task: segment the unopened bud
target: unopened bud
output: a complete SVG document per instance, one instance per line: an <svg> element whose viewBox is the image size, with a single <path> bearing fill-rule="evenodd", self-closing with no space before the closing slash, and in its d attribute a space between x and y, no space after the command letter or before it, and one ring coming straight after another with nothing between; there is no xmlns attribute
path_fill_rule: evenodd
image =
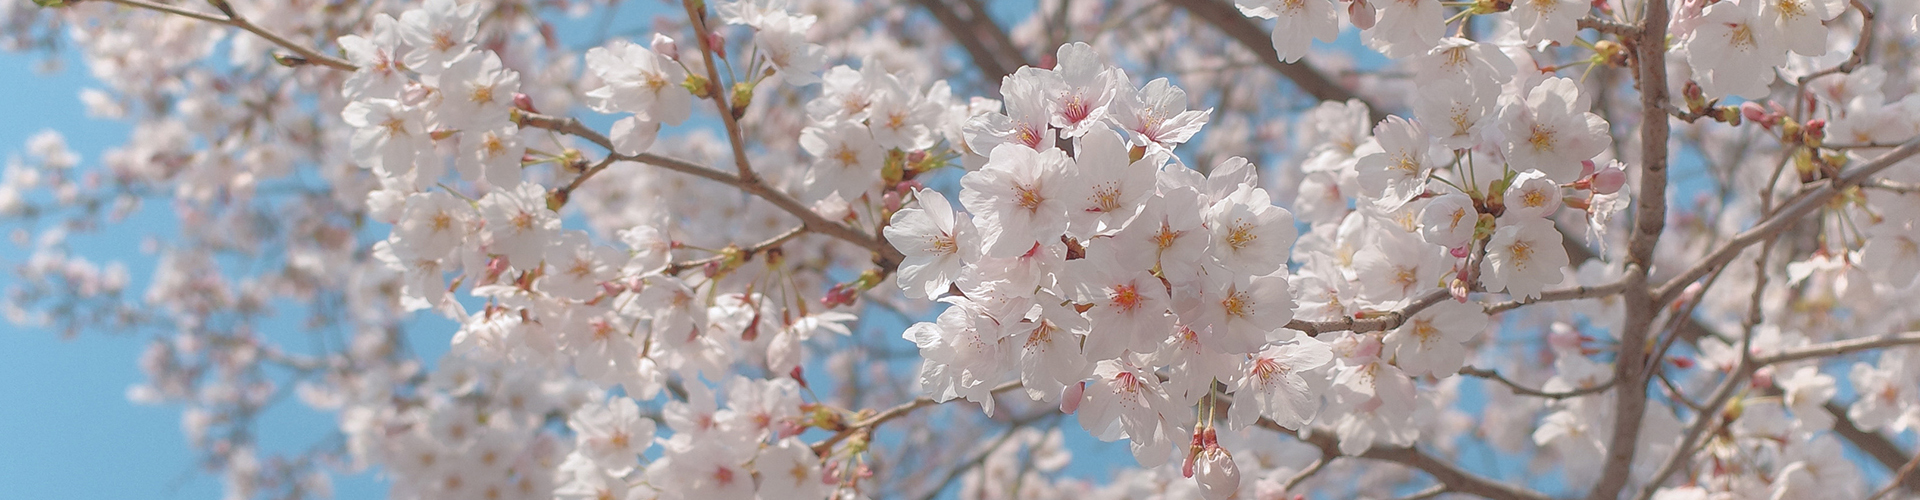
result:
<svg viewBox="0 0 1920 500"><path fill-rule="evenodd" d="M1194 476L1205 500L1225 500L1235 495L1239 491L1240 476L1236 466L1229 452L1216 444L1209 447L1202 453Z"/></svg>
<svg viewBox="0 0 1920 500"><path fill-rule="evenodd" d="M1766 128L1771 129L1775 123L1775 121L1766 110L1763 106L1756 102L1750 101L1741 104L1739 108L1742 116L1745 120L1757 123Z"/></svg>
<svg viewBox="0 0 1920 500"><path fill-rule="evenodd" d="M673 38L655 32L650 46L652 51L675 61L679 61L679 56L677 44Z"/></svg>
<svg viewBox="0 0 1920 500"><path fill-rule="evenodd" d="M1620 191L1627 179L1624 170L1613 168L1607 168L1595 172L1590 182L1590 186L1595 194L1610 194Z"/></svg>
<svg viewBox="0 0 1920 500"><path fill-rule="evenodd" d="M802 366L796 366L788 373L789 377L795 380L800 386L804 388L808 387L808 384L805 378L803 368Z"/></svg>
<svg viewBox="0 0 1920 500"><path fill-rule="evenodd" d="M526 94L516 92L513 96L512 101L515 108L532 113L539 113L538 109L534 106L531 97Z"/></svg>
<svg viewBox="0 0 1920 500"><path fill-rule="evenodd" d="M718 57L722 59L727 58L726 48L726 41L725 36L717 32L708 32L706 35L706 41L708 46L714 53Z"/></svg>
<svg viewBox="0 0 1920 500"><path fill-rule="evenodd" d="M896 191L889 191L882 195L883 208L888 212L897 212L901 207L901 199L900 194Z"/></svg>
<svg viewBox="0 0 1920 500"><path fill-rule="evenodd" d="M288 67L298 67L310 64L309 60L301 56L290 54L275 53L272 56L276 63Z"/></svg>
<svg viewBox="0 0 1920 500"><path fill-rule="evenodd" d="M1825 137L1825 127L1828 123L1822 119L1814 119L1807 122L1804 128L1805 141L1809 146L1819 147L1822 143Z"/></svg>
<svg viewBox="0 0 1920 500"><path fill-rule="evenodd" d="M1357 28L1363 30L1371 29L1376 23L1376 12L1367 0L1353 0L1348 7L1349 15L1351 23Z"/></svg>
<svg viewBox="0 0 1920 500"><path fill-rule="evenodd" d="M1688 105L1690 110L1700 110L1707 107L1706 101L1703 89L1696 81L1688 80L1683 84L1682 93L1683 98Z"/></svg>
<svg viewBox="0 0 1920 500"><path fill-rule="evenodd" d="M1082 400L1087 382L1082 381L1078 383L1066 385L1062 390L1060 406L1061 412L1065 414L1071 414L1076 411Z"/></svg>

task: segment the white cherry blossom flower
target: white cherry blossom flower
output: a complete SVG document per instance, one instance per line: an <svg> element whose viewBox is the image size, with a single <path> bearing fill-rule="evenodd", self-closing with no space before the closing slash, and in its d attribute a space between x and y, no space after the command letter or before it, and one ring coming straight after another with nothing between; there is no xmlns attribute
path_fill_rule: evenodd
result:
<svg viewBox="0 0 1920 500"><path fill-rule="evenodd" d="M1204 220L1210 232L1209 252L1228 270L1256 275L1272 273L1282 268L1298 233L1291 213L1272 204L1265 190L1243 184L1225 198L1216 202L1204 212Z"/></svg>
<svg viewBox="0 0 1920 500"><path fill-rule="evenodd" d="M1451 192L1434 198L1420 211L1419 219L1420 233L1427 242L1449 248L1460 248L1467 244L1472 238L1479 215L1470 196L1457 192Z"/></svg>
<svg viewBox="0 0 1920 500"><path fill-rule="evenodd" d="M1337 5L1331 0L1235 0L1243 15L1265 19L1278 19L1272 33L1272 43L1280 60L1289 63L1295 62L1306 55L1311 47L1312 39L1331 44L1338 35L1339 29Z"/></svg>
<svg viewBox="0 0 1920 500"><path fill-rule="evenodd" d="M1087 248L1087 258L1068 262L1064 281L1070 282L1077 302L1092 304L1086 312L1091 322L1085 346L1086 357L1096 360L1119 358L1126 351L1145 354L1154 352L1163 340L1173 333L1175 319L1167 313L1172 303L1164 284L1144 267L1125 265L1110 244Z"/></svg>
<svg viewBox="0 0 1920 500"><path fill-rule="evenodd" d="M1135 146L1150 146L1169 150L1187 141L1207 123L1213 110L1188 110L1187 94L1180 88L1171 84L1166 78L1153 79L1139 89L1133 89L1125 73L1116 69L1116 81L1114 85L1117 89L1108 117L1128 134L1129 144Z"/></svg>
<svg viewBox="0 0 1920 500"><path fill-rule="evenodd" d="M482 198L478 205L485 222L482 236L488 244L489 253L505 256L517 268L524 270L536 269L543 258L550 242L560 232L560 222L556 214L547 207L545 190L538 184L524 183L511 190L504 189L495 191Z"/></svg>
<svg viewBox="0 0 1920 500"><path fill-rule="evenodd" d="M1296 335L1291 343L1269 345L1242 365L1246 375L1241 377L1233 392L1244 404L1236 404L1229 409L1229 425L1238 429L1251 425L1261 417L1269 418L1282 427L1290 429L1301 429L1315 418L1320 408L1320 393L1305 378L1310 375L1324 376L1314 372L1332 362L1333 352L1324 342L1304 335Z"/></svg>
<svg viewBox="0 0 1920 500"><path fill-rule="evenodd" d="M1510 184L1503 195L1505 210L1501 217L1532 218L1546 218L1552 216L1562 204L1561 189L1554 181L1547 179L1545 174L1537 170L1527 170L1519 174Z"/></svg>
<svg viewBox="0 0 1920 500"><path fill-rule="evenodd" d="M1444 300L1414 315L1384 338L1384 348L1393 352L1395 364L1411 376L1416 377L1430 375L1443 378L1452 375L1466 364L1467 349L1464 344L1486 328L1489 317L1477 303L1462 303L1449 300Z"/></svg>
<svg viewBox="0 0 1920 500"><path fill-rule="evenodd" d="M402 13L397 27L400 38L413 47L404 58L408 68L426 75L438 75L451 62L473 48L470 43L477 32L481 4L477 2L460 5L454 0L427 0L422 9L409 10Z"/></svg>
<svg viewBox="0 0 1920 500"><path fill-rule="evenodd" d="M1118 134L1104 126L1096 126L1076 141L1078 149L1075 159L1077 173L1070 185L1070 200L1066 205L1069 222L1068 233L1077 238L1086 239L1100 233L1109 233L1118 229L1135 215L1143 198L1153 193L1157 182L1156 173L1167 158L1159 153L1146 154L1136 161L1130 161L1127 145Z"/></svg>
<svg viewBox="0 0 1920 500"><path fill-rule="evenodd" d="M1551 221L1546 219L1523 219L1499 226L1486 245L1487 251L1481 266L1481 283L1490 291L1504 290L1517 298L1536 298L1547 285L1562 283L1564 278L1562 269L1568 266L1569 261L1562 243L1562 236Z"/></svg>
<svg viewBox="0 0 1920 500"><path fill-rule="evenodd" d="M1085 134L1104 119L1116 93L1114 70L1098 61L1098 54L1085 42L1063 44L1057 51L1055 68L1051 73L1055 77L1047 79L1049 100L1052 104L1049 123L1060 130L1060 137L1073 138Z"/></svg>
<svg viewBox="0 0 1920 500"><path fill-rule="evenodd" d="M1774 79L1774 69L1786 62L1787 48L1783 45L1780 31L1763 17L1760 11L1765 0L1725 1L1708 6L1685 45L1695 78L1709 97L1733 95L1754 100L1768 94L1768 86Z"/></svg>
<svg viewBox="0 0 1920 500"><path fill-rule="evenodd" d="M883 232L888 241L906 256L899 267L897 281L908 297L935 298L946 292L958 277L965 263L978 257L979 243L975 237L972 218L954 211L945 196L936 191L924 189L914 192L919 204L917 208L905 208L895 213Z"/></svg>
<svg viewBox="0 0 1920 500"><path fill-rule="evenodd" d="M1040 152L1014 144L1003 144L993 150L986 165L980 170L966 174L961 179L960 201L974 217L987 257L1014 257L1025 253L1036 244L1057 239L1067 228L1066 206L1072 198L1074 161L1058 148Z"/></svg>
<svg viewBox="0 0 1920 500"><path fill-rule="evenodd" d="M1375 127L1374 134L1382 151L1360 157L1356 164L1362 194L1375 199L1378 206L1388 210L1396 209L1422 193L1429 170L1435 167L1428 137L1420 125L1397 116L1390 116Z"/></svg>
<svg viewBox="0 0 1920 500"><path fill-rule="evenodd" d="M1511 12L1515 23L1525 38L1526 44L1532 46L1547 42L1568 44L1576 37L1578 29L1577 22L1592 10L1593 3L1586 0L1518 0L1513 3Z"/></svg>
<svg viewBox="0 0 1920 500"><path fill-rule="evenodd" d="M598 75L605 85L586 92L587 102L594 110L604 113L628 112L640 117L642 121L670 124L679 124L690 115L693 96L682 84L687 77L684 69L676 62L637 44L624 40L613 40L603 47L596 47L587 51L585 58L589 70Z"/></svg>
<svg viewBox="0 0 1920 500"><path fill-rule="evenodd" d="M1611 142L1607 121L1588 111L1590 102L1572 79L1554 77L1542 82L1531 90L1524 101L1508 105L1500 115L1500 130L1507 138L1506 152L1509 162L1515 170L1537 169L1546 174L1548 179L1561 183L1574 182L1581 172L1581 163L1605 151Z"/></svg>

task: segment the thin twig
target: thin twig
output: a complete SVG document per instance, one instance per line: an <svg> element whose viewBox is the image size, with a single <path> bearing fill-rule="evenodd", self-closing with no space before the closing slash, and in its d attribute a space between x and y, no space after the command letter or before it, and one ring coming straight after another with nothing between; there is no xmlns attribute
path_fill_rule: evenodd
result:
<svg viewBox="0 0 1920 500"><path fill-rule="evenodd" d="M793 228L779 235L764 241L740 248L739 255L743 258L750 258L759 253L778 246L808 232L806 226L802 225ZM700 268L710 263L720 262L730 255L724 253L704 258L675 262L668 265L662 273L671 275L678 274L687 270Z"/></svg>
<svg viewBox="0 0 1920 500"><path fill-rule="evenodd" d="M746 179L685 160L648 153L626 155L616 151L607 137L584 125L575 118L563 118L527 112L516 112L520 126L545 129L582 138L607 150L610 157L651 165L729 185L767 201L800 220L808 231L822 234L851 243L873 252L877 255L875 262L882 270L891 272L904 258L900 252L884 239L821 216L796 199L759 178ZM585 177L597 173L598 169L591 169L581 175Z"/></svg>
<svg viewBox="0 0 1920 500"><path fill-rule="evenodd" d="M833 446L857 433L864 432L871 432L872 428L891 420L904 416L918 409L942 403L931 398L921 397L909 402L900 404L861 419L847 426L833 435L812 446L814 453L819 456L824 456ZM1021 387L1021 383L1017 379L995 387L990 392L995 395Z"/></svg>
<svg viewBox="0 0 1920 500"><path fill-rule="evenodd" d="M1458 371L1460 375L1470 376L1495 381L1507 387L1515 394L1556 400L1582 396L1602 392L1610 388L1615 384L1615 380L1611 379L1605 382L1591 386L1565 391L1550 392L1523 386L1501 375L1495 370L1467 366Z"/></svg>
<svg viewBox="0 0 1920 500"><path fill-rule="evenodd" d="M225 17L174 6L141 0L104 0L113 3L171 14L238 28L261 37L304 58L305 62L345 71L354 71L358 69L355 65L345 60L321 53L308 46L294 43L283 36L252 23L244 17L234 13L224 0L211 0L214 5L222 7Z"/></svg>

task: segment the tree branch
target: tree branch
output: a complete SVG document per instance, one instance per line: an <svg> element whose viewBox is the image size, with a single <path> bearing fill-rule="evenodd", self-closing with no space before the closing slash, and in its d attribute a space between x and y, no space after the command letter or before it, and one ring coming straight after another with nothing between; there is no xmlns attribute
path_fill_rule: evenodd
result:
<svg viewBox="0 0 1920 500"><path fill-rule="evenodd" d="M1602 392L1612 387L1616 380L1609 380L1603 383L1567 391L1553 392L1548 392L1523 386L1501 375L1495 370L1466 366L1461 369L1458 374L1491 380L1506 386L1515 394L1550 399L1563 399L1587 395Z"/></svg>
<svg viewBox="0 0 1920 500"><path fill-rule="evenodd" d="M813 211L798 200L771 186L759 177L743 178L684 160L649 153L626 155L615 151L609 139L573 118L562 118L534 113L516 111L519 123L524 127L541 128L582 138L607 150L610 157L647 164L729 185L767 201L800 220L807 231L827 235L867 249L876 254L876 264L890 272L904 259L903 255L888 242L881 238L826 218ZM590 170L582 176L594 174L598 170Z"/></svg>
<svg viewBox="0 0 1920 500"><path fill-rule="evenodd" d="M209 0L212 4L221 9L225 17L169 5L140 0L104 0L110 2L132 7L162 12L233 27L252 33L295 53L306 62L344 71L354 71L358 69L355 65L345 60L318 52L310 47L295 43L278 34L254 24L242 16L235 13L225 0Z"/></svg>
<svg viewBox="0 0 1920 500"><path fill-rule="evenodd" d="M715 39L707 25L708 19L704 2L696 0L682 0L705 65L708 80L707 95L715 105L729 139L739 177L750 182L757 182L758 178L751 167L746 151L745 136L728 96L732 89L722 85L713 56L714 48L710 45Z"/></svg>
<svg viewBox="0 0 1920 500"><path fill-rule="evenodd" d="M872 428L891 420L904 416L918 409L941 403L930 398L923 397L892 407L858 420L811 447L817 456L825 456L834 445L859 432L871 432ZM992 389L991 394L997 394L1021 387L1020 381L1014 380L1002 384Z"/></svg>
<svg viewBox="0 0 1920 500"><path fill-rule="evenodd" d="M1292 82L1303 91L1320 100L1342 101L1358 99L1368 106L1371 122L1377 122L1386 118L1386 112L1377 105L1358 95L1346 87L1333 81L1315 68L1303 62L1282 62L1272 45L1270 32L1241 14L1235 6L1222 0L1163 0L1185 10L1190 14L1212 25L1224 34L1255 54L1263 63Z"/></svg>
<svg viewBox="0 0 1920 500"><path fill-rule="evenodd" d="M1862 184L1871 176L1896 164L1920 151L1920 138L1915 138L1888 152L1837 178L1804 191L1793 198L1777 212L1760 223L1740 233L1703 259L1660 286L1654 295L1659 303L1668 301L1688 284L1701 278L1734 258L1746 247L1765 240L1785 230L1795 221L1821 207L1848 187Z"/></svg>
<svg viewBox="0 0 1920 500"><path fill-rule="evenodd" d="M1014 46L1008 34L994 22L977 2L959 1L959 5L970 10L965 16L956 9L952 0L914 0L940 23L952 38L962 45L982 73L982 82L991 92L997 89L1002 78L1011 74L1026 63L1018 48Z"/></svg>
<svg viewBox="0 0 1920 500"><path fill-rule="evenodd" d="M1313 336L1323 333L1342 331L1364 332L1383 331L1396 328L1404 323L1410 317L1425 309L1451 297L1450 293L1444 289L1436 289L1416 298L1402 309L1373 314L1365 318L1344 317L1338 320L1322 321L1307 321L1296 319L1289 322L1285 328L1297 330Z"/></svg>
<svg viewBox="0 0 1920 500"><path fill-rule="evenodd" d="M1634 230L1629 239L1623 302L1625 314L1613 376L1620 390L1616 393L1613 431L1600 477L1588 498L1592 500L1615 500L1627 482L1639 438L1647 399L1648 335L1658 310L1647 281L1654 248L1665 230L1669 121L1667 106L1666 43L1669 13L1667 1L1647 1L1636 38L1632 39L1638 65L1638 87L1641 94L1641 167L1634 218Z"/></svg>
<svg viewBox="0 0 1920 500"><path fill-rule="evenodd" d="M1447 462L1427 454L1414 447L1384 447L1376 445L1358 457L1395 463L1423 471L1445 487L1446 491L1475 495L1496 500L1549 500L1548 496L1520 487L1492 480L1460 469ZM1330 432L1316 431L1303 438L1268 419L1261 419L1258 425L1264 428L1296 436L1303 442L1316 446L1327 456L1340 456L1337 440Z"/></svg>
<svg viewBox="0 0 1920 500"><path fill-rule="evenodd" d="M1835 356L1876 349L1909 345L1920 344L1920 331L1901 333L1823 343L1784 350L1776 354L1758 359L1756 365L1763 366L1816 358Z"/></svg>

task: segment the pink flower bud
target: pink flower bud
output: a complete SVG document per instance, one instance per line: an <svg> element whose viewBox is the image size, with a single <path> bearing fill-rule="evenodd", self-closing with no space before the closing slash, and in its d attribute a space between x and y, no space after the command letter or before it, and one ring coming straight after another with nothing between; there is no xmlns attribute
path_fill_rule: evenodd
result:
<svg viewBox="0 0 1920 500"><path fill-rule="evenodd" d="M1581 162L1582 168L1581 173L1579 177L1584 178L1588 177L1594 174L1596 169L1595 163L1591 160L1584 160Z"/></svg>
<svg viewBox="0 0 1920 500"><path fill-rule="evenodd" d="M1194 477L1200 488L1203 497L1207 500L1226 500L1238 492L1240 481L1239 473L1232 459L1231 454L1224 449L1215 445L1206 449L1199 458Z"/></svg>
<svg viewBox="0 0 1920 500"><path fill-rule="evenodd" d="M512 100L514 107L530 113L539 113L538 109L536 108L528 95L523 93L514 93Z"/></svg>
<svg viewBox="0 0 1920 500"><path fill-rule="evenodd" d="M1348 7L1351 22L1357 28L1363 30L1371 29L1376 24L1376 12L1367 0L1354 0Z"/></svg>
<svg viewBox="0 0 1920 500"><path fill-rule="evenodd" d="M882 201L886 211L891 212L898 211L901 207L901 198L899 193L894 191L890 191L882 194Z"/></svg>
<svg viewBox="0 0 1920 500"><path fill-rule="evenodd" d="M1060 409L1064 414L1071 414L1075 412L1083 399L1086 383L1083 381L1076 384L1070 384L1063 387L1061 396Z"/></svg>
<svg viewBox="0 0 1920 500"><path fill-rule="evenodd" d="M1751 101L1741 103L1740 107L1743 117L1748 120L1765 124L1771 127L1771 122L1767 120L1768 115L1765 109L1761 104Z"/></svg>
<svg viewBox="0 0 1920 500"><path fill-rule="evenodd" d="M1828 123L1822 119L1814 119L1807 122L1804 129L1804 133L1809 142L1817 142L1825 139L1825 127Z"/></svg>
<svg viewBox="0 0 1920 500"><path fill-rule="evenodd" d="M718 58L723 59L727 58L726 47L726 40L724 36L717 32L708 32L706 36L708 46Z"/></svg>
<svg viewBox="0 0 1920 500"><path fill-rule="evenodd" d="M1619 191L1626 181L1626 175L1623 170L1612 168L1607 168L1594 173L1590 186L1595 194L1611 194Z"/></svg>
<svg viewBox="0 0 1920 500"><path fill-rule="evenodd" d="M797 382L800 386L804 388L808 387L808 384L804 375L803 366L796 366L790 371L789 376Z"/></svg>
<svg viewBox="0 0 1920 500"><path fill-rule="evenodd" d="M679 59L677 44L675 40L662 34L655 33L651 42L651 50L672 60L678 61Z"/></svg>

